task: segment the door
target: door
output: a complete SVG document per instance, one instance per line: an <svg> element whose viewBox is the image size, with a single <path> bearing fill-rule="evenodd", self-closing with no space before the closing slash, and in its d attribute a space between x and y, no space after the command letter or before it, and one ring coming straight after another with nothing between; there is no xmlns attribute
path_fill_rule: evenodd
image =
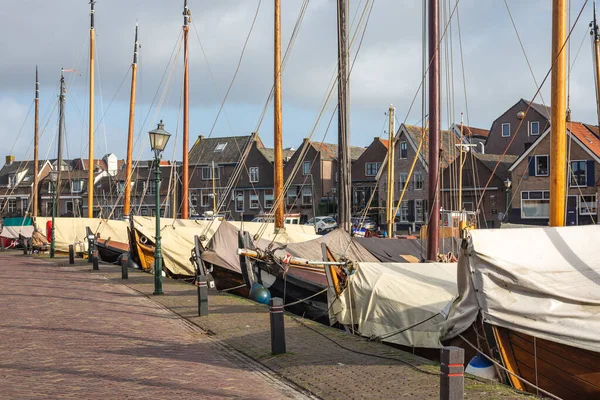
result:
<svg viewBox="0 0 600 400"><path fill-rule="evenodd" d="M577 196L573 196L569 195L567 199L567 206L566 225L568 226L573 225L577 225L578 223L577 212Z"/></svg>

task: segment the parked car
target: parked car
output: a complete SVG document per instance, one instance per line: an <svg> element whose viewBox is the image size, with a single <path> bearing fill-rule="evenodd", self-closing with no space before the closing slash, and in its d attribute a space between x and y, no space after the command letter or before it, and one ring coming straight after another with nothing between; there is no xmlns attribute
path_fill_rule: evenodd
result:
<svg viewBox="0 0 600 400"><path fill-rule="evenodd" d="M352 225L354 229L359 229L357 230L363 229L371 231L377 231L378 227L376 223L371 219L367 217L363 220L362 221L362 217L352 217L351 220Z"/></svg>
<svg viewBox="0 0 600 400"><path fill-rule="evenodd" d="M287 225L299 225L300 223L300 214L286 214L284 217L284 224ZM271 214L267 214L265 215L260 215L255 217L251 222L268 223L273 223L274 221L274 216Z"/></svg>
<svg viewBox="0 0 600 400"><path fill-rule="evenodd" d="M338 227L337 222L332 217L326 216L322 216L320 217L312 218L307 221L305 225L314 225L317 233L323 233L328 232Z"/></svg>

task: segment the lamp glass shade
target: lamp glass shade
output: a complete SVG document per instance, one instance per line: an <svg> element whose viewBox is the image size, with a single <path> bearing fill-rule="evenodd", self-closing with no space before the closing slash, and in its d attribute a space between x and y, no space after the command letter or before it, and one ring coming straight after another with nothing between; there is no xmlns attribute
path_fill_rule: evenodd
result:
<svg viewBox="0 0 600 400"><path fill-rule="evenodd" d="M151 147L152 150L162 152L166 147L168 141L171 135L166 131L164 129L164 125L161 120L156 129L149 132L149 135Z"/></svg>
<svg viewBox="0 0 600 400"><path fill-rule="evenodd" d="M57 182L58 178L58 171L51 171L49 174L51 182Z"/></svg>
<svg viewBox="0 0 600 400"><path fill-rule="evenodd" d="M505 182L504 180L504 184L507 189L510 188L512 183L510 179L509 178L506 178Z"/></svg>

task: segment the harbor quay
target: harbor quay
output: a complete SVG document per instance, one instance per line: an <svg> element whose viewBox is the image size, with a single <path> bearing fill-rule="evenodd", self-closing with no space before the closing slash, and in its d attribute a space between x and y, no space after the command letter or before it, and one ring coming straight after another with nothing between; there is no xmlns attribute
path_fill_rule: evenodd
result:
<svg viewBox="0 0 600 400"><path fill-rule="evenodd" d="M0 252L0 303L3 313L0 329L3 340L0 350L0 392L3 398L168 398L245 399L440 399L440 365L407 352L287 313L284 317L286 354L272 355L268 307L234 295L209 290L209 316L198 317L197 288L187 282L163 279L163 296L153 296L153 275L130 268L126 281L119 266L101 263L96 272L86 260L78 259L71 266L67 257L24 256L20 251ZM504 386L466 375L464 381L464 399L522 399L532 397Z"/></svg>

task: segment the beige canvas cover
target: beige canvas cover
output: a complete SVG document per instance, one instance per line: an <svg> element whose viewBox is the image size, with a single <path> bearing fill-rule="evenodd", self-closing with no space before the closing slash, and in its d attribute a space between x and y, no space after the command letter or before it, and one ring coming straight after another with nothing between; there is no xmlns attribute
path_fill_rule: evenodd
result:
<svg viewBox="0 0 600 400"><path fill-rule="evenodd" d="M465 331L476 319L480 313L487 323L551 341L600 352L598 336L600 323L600 225L549 228L476 230L470 232L467 254L459 254L458 279L459 297L452 307L444 327L444 339L450 339Z"/></svg>
<svg viewBox="0 0 600 400"><path fill-rule="evenodd" d="M87 251L86 227L88 227L95 233L100 234L101 238L106 239L111 238L111 240L128 243L127 228L128 224L124 221L95 218L77 218L57 217L55 220L55 250L63 252L68 252L71 244L75 245L75 251ZM36 217L34 223L38 230L45 235L47 221L51 221L52 217Z"/></svg>
<svg viewBox="0 0 600 400"><path fill-rule="evenodd" d="M31 237L34 230L34 227L30 225L25 225L23 226L3 226L0 230L0 236L4 237L8 239L19 239L19 234L27 238Z"/></svg>
<svg viewBox="0 0 600 400"><path fill-rule="evenodd" d="M349 276L347 287L338 298L331 287L328 292L328 297L331 323L338 322L347 325L357 325L359 334L366 337L378 339L382 341L411 347L430 348L440 348L440 333L447 309L456 297L458 292L456 281L457 263L363 263L357 264L357 270Z"/></svg>

